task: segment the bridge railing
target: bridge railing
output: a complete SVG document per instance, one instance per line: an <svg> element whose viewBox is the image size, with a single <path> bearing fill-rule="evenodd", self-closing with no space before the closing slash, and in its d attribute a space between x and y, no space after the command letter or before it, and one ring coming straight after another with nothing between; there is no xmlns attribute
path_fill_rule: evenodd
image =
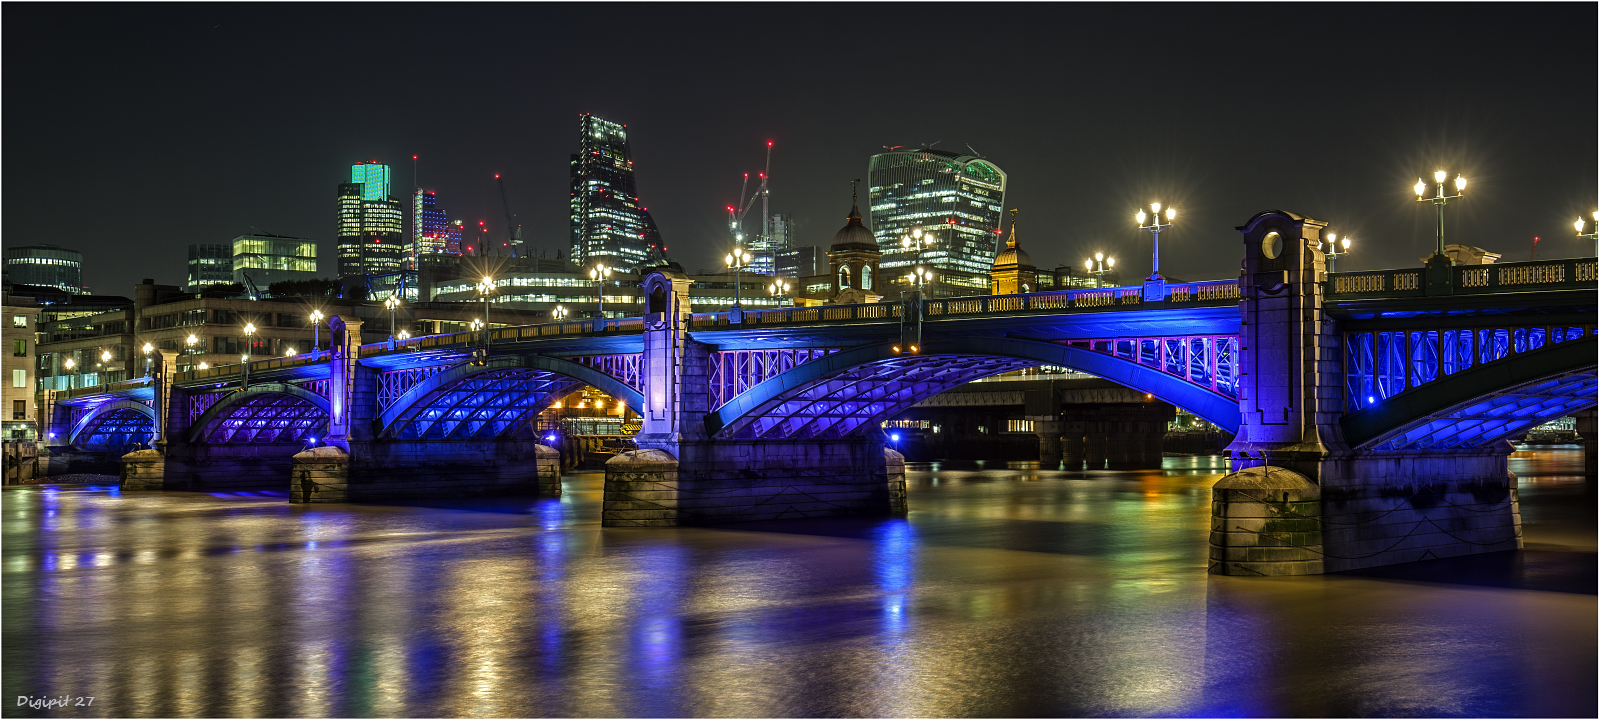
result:
<svg viewBox="0 0 1600 720"><path fill-rule="evenodd" d="M1567 289L1585 289L1594 287L1597 281L1597 261L1594 257L1569 259L1455 266L1451 268L1451 287L1447 292L1436 290L1432 294L1468 295ZM1356 299L1422 296L1430 294L1426 285L1425 268L1412 268L1328 274L1326 296L1337 299Z"/></svg>
<svg viewBox="0 0 1600 720"><path fill-rule="evenodd" d="M114 394L147 387L150 385L150 378L142 377L113 383L85 386L57 391L56 398L58 402L83 397Z"/></svg>
<svg viewBox="0 0 1600 720"><path fill-rule="evenodd" d="M326 361L329 351L324 350L292 356L248 361L251 373L262 372L319 364ZM244 363L221 364L204 369L198 369L175 374L175 382L203 382L207 380L228 378L240 373Z"/></svg>

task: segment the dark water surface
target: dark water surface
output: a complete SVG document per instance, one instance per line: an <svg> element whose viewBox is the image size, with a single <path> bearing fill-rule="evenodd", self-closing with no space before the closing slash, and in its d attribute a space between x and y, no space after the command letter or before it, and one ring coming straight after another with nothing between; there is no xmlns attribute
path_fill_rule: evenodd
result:
<svg viewBox="0 0 1600 720"><path fill-rule="evenodd" d="M283 498L256 494L120 493L113 487L59 486L8 488L3 494L3 705L5 717L368 716L1596 716L1596 478L1583 476L1580 452L1543 449L1517 455L1527 550L1336 575L1269 579L1205 575L1210 486L1221 476L1212 459L1169 458L1165 471L1067 472L974 465L922 467L912 474L909 519L804 520L697 529L601 529L599 475L569 476L563 498L398 506L288 506ZM92 706L38 710L16 706L18 696L94 696Z"/></svg>

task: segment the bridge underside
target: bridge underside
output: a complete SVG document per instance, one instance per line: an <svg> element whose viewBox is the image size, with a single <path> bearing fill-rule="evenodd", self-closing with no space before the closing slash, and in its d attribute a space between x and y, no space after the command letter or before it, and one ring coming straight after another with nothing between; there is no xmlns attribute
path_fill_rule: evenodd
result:
<svg viewBox="0 0 1600 720"><path fill-rule="evenodd" d="M1596 393L1600 386L1600 380L1591 369L1494 391L1472 402L1430 415L1404 429L1365 446L1376 451L1427 450L1451 450L1483 447L1506 439L1537 425L1596 405Z"/></svg>

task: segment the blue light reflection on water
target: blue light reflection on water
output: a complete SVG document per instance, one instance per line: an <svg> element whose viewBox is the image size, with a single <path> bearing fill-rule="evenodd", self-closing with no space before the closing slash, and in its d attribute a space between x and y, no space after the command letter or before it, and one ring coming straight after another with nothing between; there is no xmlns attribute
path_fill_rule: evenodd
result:
<svg viewBox="0 0 1600 720"><path fill-rule="evenodd" d="M912 600L917 544L915 530L909 522L903 519L892 519L884 522L872 530L871 539L874 547L873 560L875 579L882 596L881 603L883 630L888 638L899 640L908 630L908 607Z"/></svg>

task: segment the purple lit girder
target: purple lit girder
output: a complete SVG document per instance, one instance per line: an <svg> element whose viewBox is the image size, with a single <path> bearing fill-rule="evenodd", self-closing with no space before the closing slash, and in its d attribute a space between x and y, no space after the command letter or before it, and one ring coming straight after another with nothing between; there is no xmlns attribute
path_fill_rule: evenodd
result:
<svg viewBox="0 0 1600 720"><path fill-rule="evenodd" d="M871 427L924 399L979 378L1036 365L1036 361L1008 357L908 355L856 366L815 382L798 387L775 398L745 416L722 433L725 437L778 439L840 438Z"/></svg>
<svg viewBox="0 0 1600 720"><path fill-rule="evenodd" d="M393 433L399 439L479 440L495 439L520 426L531 426L532 419L552 402L582 386L580 382L550 371L521 368L503 368L478 372L418 400L419 409Z"/></svg>
<svg viewBox="0 0 1600 720"><path fill-rule="evenodd" d="M623 354L584 356L568 358L572 361L592 368L616 379L628 386L642 392L643 388L640 369L641 354L637 353Z"/></svg>
<svg viewBox="0 0 1600 720"><path fill-rule="evenodd" d="M710 378L711 408L716 408L756 385L804 363L839 351L833 348L792 348L773 350L742 350L713 352L710 356Z"/></svg>
<svg viewBox="0 0 1600 720"><path fill-rule="evenodd" d="M221 416L211 420L203 435L206 442L213 444L244 443L276 443L301 442L308 438L325 434L328 419L326 411L301 398L290 395L274 393L264 393L240 399L232 406L226 408Z"/></svg>
<svg viewBox="0 0 1600 720"><path fill-rule="evenodd" d="M1061 343L1109 355L1155 369L1229 398L1237 398L1238 375L1238 335L1205 335L1198 336L1094 339Z"/></svg>
<svg viewBox="0 0 1600 720"><path fill-rule="evenodd" d="M1502 390L1431 417L1373 445L1372 449L1383 451L1414 450L1444 450L1481 447L1504 438L1533 425L1595 405L1599 381L1592 369Z"/></svg>
<svg viewBox="0 0 1600 720"><path fill-rule="evenodd" d="M1344 334L1346 379L1346 411L1351 412L1375 405L1405 391L1480 365L1503 360L1509 357L1596 333L1596 325L1578 327L1556 326L1374 332L1349 332Z"/></svg>
<svg viewBox="0 0 1600 720"><path fill-rule="evenodd" d="M108 411L96 418L90 419L88 423L72 440L73 445L86 448L118 448L147 443L150 439L154 426L152 415L141 412L137 408L122 407Z"/></svg>
<svg viewBox="0 0 1600 720"><path fill-rule="evenodd" d="M329 380L325 379L320 379L292 383L324 398L328 397Z"/></svg>
<svg viewBox="0 0 1600 720"><path fill-rule="evenodd" d="M230 392L228 391L200 394L192 394L187 397L187 412L188 420L191 426L208 410Z"/></svg>
<svg viewBox="0 0 1600 720"><path fill-rule="evenodd" d="M400 369L383 372L379 374L378 403L380 412L389 408L416 384L450 367L442 364L434 366ZM323 388L320 394L326 397L326 380L322 380Z"/></svg>

